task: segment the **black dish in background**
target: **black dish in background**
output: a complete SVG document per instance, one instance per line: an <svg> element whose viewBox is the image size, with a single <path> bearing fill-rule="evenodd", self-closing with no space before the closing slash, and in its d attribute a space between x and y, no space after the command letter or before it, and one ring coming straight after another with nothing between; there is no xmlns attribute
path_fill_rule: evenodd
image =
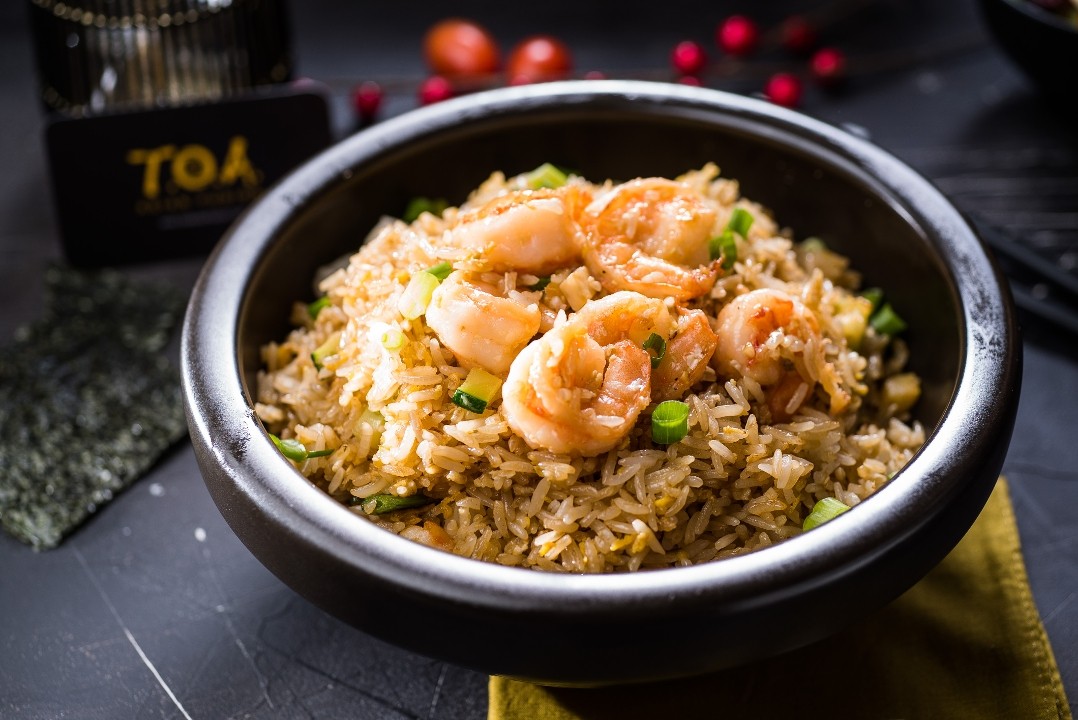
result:
<svg viewBox="0 0 1078 720"><path fill-rule="evenodd" d="M1044 95L1055 105L1069 112L1078 111L1078 28L1065 19L1026 0L980 0L982 12L992 33L999 44L1015 63L1033 80Z"/></svg>
<svg viewBox="0 0 1078 720"><path fill-rule="evenodd" d="M492 673L551 683L583 685L656 679L701 673L792 649L834 632L905 591L950 551L973 522L995 482L1011 434L1020 382L1020 348L1007 289L974 233L947 201L917 174L868 142L766 103L706 90L637 82L587 82L504 89L460 99L391 120L341 143L295 172L245 214L210 258L193 295L184 330L183 373L193 444L206 483L224 517L251 551L275 574L318 606L372 634L426 654ZM311 278L319 265L355 248L382 213L399 213L414 195L443 196L454 204L495 169L516 173L547 161L568 166L593 179L678 174L711 160L802 237L815 234L850 257L870 285L880 285L908 322L913 367L925 380L919 418L931 431L930 440L909 466L868 502L811 533L754 554L701 566L630 575L570 576L506 568L439 553L364 524L308 482L276 451L252 413L250 398L261 343L284 336L292 302L312 297Z"/></svg>

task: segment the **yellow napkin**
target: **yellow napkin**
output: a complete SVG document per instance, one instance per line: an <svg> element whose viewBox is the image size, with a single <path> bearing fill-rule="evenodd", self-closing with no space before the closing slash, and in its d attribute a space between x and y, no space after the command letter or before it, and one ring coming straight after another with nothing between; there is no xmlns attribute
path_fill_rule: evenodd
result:
<svg viewBox="0 0 1078 720"><path fill-rule="evenodd" d="M577 720L652 718L827 718L831 719L1012 718L1070 720L1071 715L1055 659L1032 598L1020 550L1018 534L1005 480L1001 478L973 528L945 560L911 590L871 617L830 638L776 658L694 679L595 689L548 688L500 677L490 678L489 720Z"/></svg>

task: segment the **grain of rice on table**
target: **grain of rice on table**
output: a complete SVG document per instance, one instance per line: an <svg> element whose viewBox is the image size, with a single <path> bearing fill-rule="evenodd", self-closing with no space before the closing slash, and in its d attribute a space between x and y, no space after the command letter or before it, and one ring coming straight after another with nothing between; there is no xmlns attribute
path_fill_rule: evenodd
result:
<svg viewBox="0 0 1078 720"><path fill-rule="evenodd" d="M711 164L670 181L652 178L594 184L573 175L537 187L539 171L508 178L496 172L459 207L420 214L412 223L385 217L347 263L327 270L318 284L321 308L297 301L289 337L263 347L256 411L271 433L304 446L295 463L301 473L360 516L393 533L471 558L546 571L607 572L690 565L754 551L803 532L802 524L817 502L831 497L852 508L887 483L924 442L924 429L910 418L920 381L904 369L908 352L900 336L873 328L874 303L859 295L861 279L848 261L815 238L799 241ZM659 400L673 396L689 411L684 436L666 444L655 440L650 417ZM481 413L456 405L452 398L477 364L502 381ZM668 343L663 358L641 364L641 323ZM431 268L442 270L416 300L416 276ZM638 306L651 308L657 326L632 313ZM400 509L379 503L411 498L417 505ZM663 366L689 369L672 382ZM707 318L693 332L681 317Z"/></svg>

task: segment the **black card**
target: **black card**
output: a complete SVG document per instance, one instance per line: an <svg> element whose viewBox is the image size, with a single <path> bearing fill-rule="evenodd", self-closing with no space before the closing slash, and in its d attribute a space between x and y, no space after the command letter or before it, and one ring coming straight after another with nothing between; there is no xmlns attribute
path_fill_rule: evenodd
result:
<svg viewBox="0 0 1078 720"><path fill-rule="evenodd" d="M203 254L209 251L229 225L249 203L284 174L329 145L331 138L329 111L325 97L319 93L282 87L273 91L213 103L50 121L46 137L56 204L65 251L72 265L100 266Z"/></svg>

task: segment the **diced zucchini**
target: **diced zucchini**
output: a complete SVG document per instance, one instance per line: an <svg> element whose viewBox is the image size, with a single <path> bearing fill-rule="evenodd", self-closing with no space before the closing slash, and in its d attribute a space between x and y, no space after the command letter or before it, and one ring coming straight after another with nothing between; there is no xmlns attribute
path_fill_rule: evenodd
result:
<svg viewBox="0 0 1078 720"><path fill-rule="evenodd" d="M483 369L477 367L470 370L465 380L453 394L452 401L460 407L475 413L482 413L493 399L501 387L502 380Z"/></svg>

